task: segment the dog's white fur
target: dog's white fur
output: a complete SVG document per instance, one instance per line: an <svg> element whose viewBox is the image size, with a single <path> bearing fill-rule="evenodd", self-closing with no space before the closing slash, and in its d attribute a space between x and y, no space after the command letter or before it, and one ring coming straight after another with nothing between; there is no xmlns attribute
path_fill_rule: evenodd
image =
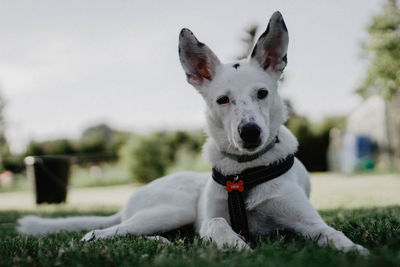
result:
<svg viewBox="0 0 400 267"><path fill-rule="evenodd" d="M207 46L199 42L189 30L183 29L180 35L180 58L189 82L200 92L207 104L207 130L209 137L204 147L204 154L211 164L225 174L235 174L252 167L269 164L296 152L298 144L296 139L284 125L286 114L283 103L277 92L278 80L286 64L286 53L288 41L288 34L280 12L275 12L271 18L267 31L259 39L251 57L234 68L232 64L222 64ZM203 238L211 240L219 247L226 245L249 249L244 240L231 229L225 188L213 181L209 173L182 172L161 178L141 188L133 194L122 211L109 217L76 217L51 219L28 216L21 218L18 222L20 232L32 235L40 235L64 231L91 230L81 240L87 241L129 234L137 236L147 236L175 229L193 223L196 232ZM291 229L305 237L317 240L319 245L331 244L336 248L343 251L356 250L365 255L369 251L359 245L355 244L342 233L328 226L309 202L310 184L308 173L300 161L295 159L293 167L283 175L271 181L261 184L250 190L246 199L246 206L250 230L253 235L266 234L278 228ZM238 131L240 124L253 122L261 128L260 145L252 149L246 149ZM271 150L258 158L249 162L239 163L223 155L221 151L242 155L256 153L272 141L277 134L280 140ZM269 93L265 99L257 99L257 91L261 88L267 89ZM217 104L216 100L222 95L229 96L229 104Z"/></svg>

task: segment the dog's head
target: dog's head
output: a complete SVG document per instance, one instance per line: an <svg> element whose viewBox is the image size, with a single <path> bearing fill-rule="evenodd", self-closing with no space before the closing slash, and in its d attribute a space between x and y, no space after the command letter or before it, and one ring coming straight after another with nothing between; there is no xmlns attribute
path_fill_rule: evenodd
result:
<svg viewBox="0 0 400 267"><path fill-rule="evenodd" d="M282 101L277 92L277 83L287 62L288 33L282 16L279 12L275 12L270 19L267 29L260 37L247 61L237 63L225 64L221 63L215 54L204 44L198 41L191 31L187 29L182 29L179 40L179 56L188 81L198 90L205 100L208 106L207 118L209 135L215 140L220 149L227 151L238 151L245 154L254 153L262 149L265 145L273 140L279 129L286 119L286 113Z"/></svg>

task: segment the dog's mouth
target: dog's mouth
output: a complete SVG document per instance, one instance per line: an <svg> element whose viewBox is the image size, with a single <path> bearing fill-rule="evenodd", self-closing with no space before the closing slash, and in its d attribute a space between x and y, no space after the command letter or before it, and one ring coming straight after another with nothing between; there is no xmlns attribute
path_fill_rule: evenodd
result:
<svg viewBox="0 0 400 267"><path fill-rule="evenodd" d="M252 142L243 142L243 148L249 151L253 151L258 150L256 149L260 146L261 142L261 139L256 140L258 141Z"/></svg>
<svg viewBox="0 0 400 267"><path fill-rule="evenodd" d="M237 150L239 154L245 154L250 155L256 153L260 151L264 145L264 144L261 139L261 138L255 142L243 142L243 140L242 140L238 142L233 138L232 137L231 145Z"/></svg>

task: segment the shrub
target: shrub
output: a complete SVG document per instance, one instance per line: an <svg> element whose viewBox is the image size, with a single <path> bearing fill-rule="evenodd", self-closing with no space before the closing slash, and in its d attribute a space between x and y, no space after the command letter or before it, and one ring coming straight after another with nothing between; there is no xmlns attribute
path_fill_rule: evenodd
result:
<svg viewBox="0 0 400 267"><path fill-rule="evenodd" d="M329 133L331 128L335 127L343 129L344 127L344 118L340 117L330 117L325 119L322 123L316 124L311 123L307 118L293 114L287 124L288 127L297 138L299 143L299 148L296 155L302 162L304 164L308 171L327 171L328 167L327 162L327 156L329 141Z"/></svg>
<svg viewBox="0 0 400 267"><path fill-rule="evenodd" d="M29 143L25 153L26 156L31 155L35 156L46 155L68 155L73 154L77 151L76 150L74 146L70 140L66 139L56 139L56 140L41 142L32 141Z"/></svg>
<svg viewBox="0 0 400 267"><path fill-rule="evenodd" d="M84 130L79 140L59 139L41 142L33 141L30 142L25 152L25 156L32 155L32 156L51 155L69 155L78 156L79 160L78 159L79 164L105 162L116 161L118 154L118 152L122 145L126 143L133 134L131 133L114 130L105 124L100 124L88 128Z"/></svg>
<svg viewBox="0 0 400 267"><path fill-rule="evenodd" d="M133 138L121 149L120 158L123 165L130 172L134 179L140 182L149 182L165 174L165 173L169 160L164 138L159 134L155 134L150 136Z"/></svg>
<svg viewBox="0 0 400 267"><path fill-rule="evenodd" d="M14 173L20 173L24 171L25 170L25 166L24 161L23 162L24 157L19 155L11 155L10 153L10 155L2 157L1 159L2 167L3 168L2 171L4 170L8 170L13 172Z"/></svg>
<svg viewBox="0 0 400 267"><path fill-rule="evenodd" d="M174 165L177 160L180 165L184 161L187 166L195 166L198 168L196 164L190 164L187 161L199 159L197 155L200 155L201 149L205 139L205 135L201 131L193 132L176 131L178 132L161 132L146 136L134 136L127 144L123 145L120 151L119 156L122 166L128 170L133 178L140 182L149 182L166 174L168 168ZM186 157L185 161L181 158Z"/></svg>

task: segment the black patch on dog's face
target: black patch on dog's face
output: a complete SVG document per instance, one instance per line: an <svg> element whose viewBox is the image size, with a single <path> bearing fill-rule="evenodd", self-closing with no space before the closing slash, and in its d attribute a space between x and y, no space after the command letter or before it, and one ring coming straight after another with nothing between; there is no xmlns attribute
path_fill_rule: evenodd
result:
<svg viewBox="0 0 400 267"><path fill-rule="evenodd" d="M232 66L232 67L236 69L237 69L241 66L239 65L241 64L237 63Z"/></svg>
<svg viewBox="0 0 400 267"><path fill-rule="evenodd" d="M197 45L199 48L203 47L206 45L204 43L198 42Z"/></svg>

